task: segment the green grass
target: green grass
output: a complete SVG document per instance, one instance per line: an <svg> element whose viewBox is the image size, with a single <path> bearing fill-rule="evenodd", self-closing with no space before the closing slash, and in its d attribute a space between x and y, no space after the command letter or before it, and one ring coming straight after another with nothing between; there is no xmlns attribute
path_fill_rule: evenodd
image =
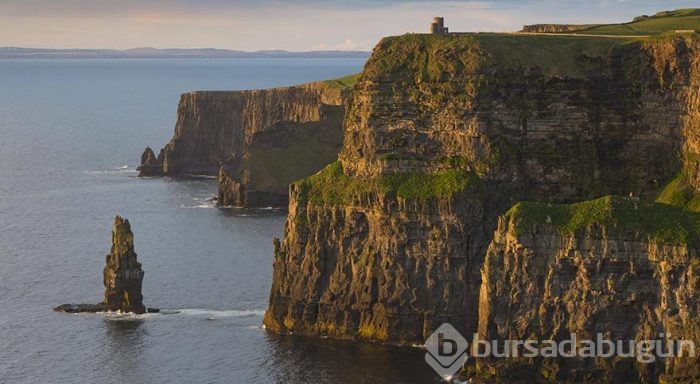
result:
<svg viewBox="0 0 700 384"><path fill-rule="evenodd" d="M298 123L286 122L279 125L276 130L255 136L248 149L243 168L249 170L249 187L257 190L274 192L286 194L290 183L317 172L330 162L336 159L342 139L342 132L339 128L343 117L343 109L335 106L328 114L324 120L314 122Z"/></svg>
<svg viewBox="0 0 700 384"><path fill-rule="evenodd" d="M532 224L549 224L557 228L562 235L569 236L575 235L635 241L650 241L670 245L700 245L700 213L691 212L683 208L666 204L642 202L622 197L607 196L599 199L572 204L562 204L558 205L541 203L521 202L511 208L505 215L516 223L517 233L524 233Z"/></svg>
<svg viewBox="0 0 700 384"><path fill-rule="evenodd" d="M454 169L434 174L423 173L419 172L387 175L371 180L363 180L345 175L340 162L336 161L319 172L296 183L301 189L301 198L317 204L345 205L357 198L369 194L373 194L410 199L424 200L436 197L448 197L473 185L479 180L475 174L459 169Z"/></svg>
<svg viewBox="0 0 700 384"><path fill-rule="evenodd" d="M663 11L647 18L636 18L636 20L628 23L614 24L605 24L582 29L572 33L581 34L623 35L657 35L678 30L700 30L700 9L681 9L673 11Z"/></svg>
<svg viewBox="0 0 700 384"><path fill-rule="evenodd" d="M577 77L584 76L590 69L590 62L600 62L599 58L607 58L613 48L640 39L631 37L608 38L591 36L543 35L522 35L491 33L459 34L443 35L409 34L383 39L368 62L363 73L367 78L392 80L413 77L416 84L424 82L452 82L472 76L478 81L479 76L488 76L492 69L497 68L508 70L539 67L546 75ZM471 89L467 86L465 90L468 94Z"/></svg>
<svg viewBox="0 0 700 384"><path fill-rule="evenodd" d="M334 88L343 89L349 89L353 87L357 81L360 74L358 73L331 80L326 80L325 83Z"/></svg>
<svg viewBox="0 0 700 384"><path fill-rule="evenodd" d="M493 61L502 67L508 68L531 67L539 67L548 75L558 76L583 77L591 67L591 62L598 58L607 58L615 47L638 40L630 37L611 38L571 36L531 35L516 35L485 34L478 36L478 40L485 51L489 52Z"/></svg>
<svg viewBox="0 0 700 384"><path fill-rule="evenodd" d="M657 202L685 208L694 212L700 212L700 195L690 185L683 173L679 173L672 181L667 184L655 201Z"/></svg>

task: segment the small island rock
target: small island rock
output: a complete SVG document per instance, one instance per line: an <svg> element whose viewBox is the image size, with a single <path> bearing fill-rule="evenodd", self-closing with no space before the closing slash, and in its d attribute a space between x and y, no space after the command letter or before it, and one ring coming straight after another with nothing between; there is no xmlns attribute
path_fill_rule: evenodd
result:
<svg viewBox="0 0 700 384"><path fill-rule="evenodd" d="M103 279L105 290L103 302L96 304L64 304L54 308L55 311L71 313L86 312L121 311L142 314L147 312L146 308L143 304L142 287L144 273L134 251L133 236L129 221L117 215L112 234L112 247L110 252L106 257L106 265L103 271ZM150 307L148 312L154 312L158 310Z"/></svg>

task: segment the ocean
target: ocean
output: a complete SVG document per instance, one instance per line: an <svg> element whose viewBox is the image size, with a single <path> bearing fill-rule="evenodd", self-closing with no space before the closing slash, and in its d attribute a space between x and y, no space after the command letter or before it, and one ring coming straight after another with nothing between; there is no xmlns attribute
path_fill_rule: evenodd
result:
<svg viewBox="0 0 700 384"><path fill-rule="evenodd" d="M23 60L0 60L0 316L0 383L427 383L439 381L420 350L272 334L260 328L272 278L272 239L283 235L285 212L273 210L216 209L210 199L216 192L216 179L137 178L135 169L145 145L159 150L172 136L179 94L193 90L230 90L274 87L343 76L361 71L363 59L253 59ZM65 303L95 303L103 299L102 268L111 244L111 229L116 214L129 218L135 235L135 247L145 272L143 293L146 306L163 308L167 313L142 315L64 314L52 312L54 306Z"/></svg>

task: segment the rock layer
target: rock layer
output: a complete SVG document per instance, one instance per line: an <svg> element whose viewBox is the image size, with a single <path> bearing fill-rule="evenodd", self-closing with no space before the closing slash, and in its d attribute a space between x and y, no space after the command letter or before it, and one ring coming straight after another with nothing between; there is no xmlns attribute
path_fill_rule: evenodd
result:
<svg viewBox="0 0 700 384"><path fill-rule="evenodd" d="M200 91L183 94L180 99L174 136L156 158L150 147L145 150L139 169L141 176L221 175L220 193L224 205L231 204L245 206L286 205L288 184L293 180L312 174L335 159L342 141L342 120L347 92L344 85L330 81L273 89L221 92ZM230 188L232 182L241 188Z"/></svg>
<svg viewBox="0 0 700 384"><path fill-rule="evenodd" d="M700 259L696 243L675 245L626 232L617 224L594 221L574 233L564 233L552 223L553 209L543 204L529 204L527 209L518 204L499 220L498 228L487 251L482 273L482 285L479 303L479 337L483 340L497 341L502 348L505 340L561 341L570 339L570 334L576 334L579 343L583 340L596 341L599 333L606 340L625 343L624 352L630 351L628 341L664 340L664 348L681 340L700 340ZM633 357L624 358L616 356L606 358L584 357L564 358L524 357L522 348L518 357L478 359L477 364L480 375L507 380L574 382L694 382L700 375L700 365L697 357L672 357L641 364ZM673 210L664 206L640 207L643 203L612 199L599 202L614 220L625 220L624 215L638 213L641 217L654 210L672 210L677 219L688 215L681 210ZM524 211L539 211L539 218L526 221ZM694 214L692 220L697 220L700 215Z"/></svg>
<svg viewBox="0 0 700 384"><path fill-rule="evenodd" d="M346 111L344 142L340 155L340 173L322 183L306 181L293 184L284 238L275 249L274 279L264 325L275 331L410 344L423 342L436 326L446 321L468 335L477 330L480 270L499 215L519 200L571 202L612 194L651 197L684 166L689 176L695 173L695 136L700 118L696 101L700 92L700 44L697 39L681 37L644 40L535 36L456 35L440 36L408 35L380 41L357 83ZM478 175L480 187L453 188L460 171ZM393 190L389 188L396 179L409 180ZM329 193L333 185L343 186L339 193ZM434 193L447 188L451 193Z"/></svg>
<svg viewBox="0 0 700 384"><path fill-rule="evenodd" d="M103 272L104 277L105 293L103 302L106 310L139 313L145 313L142 292L142 284L144 273L134 251L133 236L129 221L117 215L112 234L112 246L111 251L106 257L106 265Z"/></svg>
<svg viewBox="0 0 700 384"><path fill-rule="evenodd" d="M54 308L55 311L72 313L81 312L92 312L115 311L127 312L139 314L146 312L146 308L143 303L142 284L144 273L134 251L133 236L129 221L117 215L112 233L112 245L110 253L106 257L106 265L103 271L103 280L105 288L104 299L100 304L64 304ZM149 308L148 312L157 312L157 309Z"/></svg>

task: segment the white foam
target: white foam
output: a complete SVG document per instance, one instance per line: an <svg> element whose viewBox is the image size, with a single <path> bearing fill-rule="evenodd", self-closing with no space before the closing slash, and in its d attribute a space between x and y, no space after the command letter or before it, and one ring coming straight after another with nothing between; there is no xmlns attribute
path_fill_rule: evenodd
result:
<svg viewBox="0 0 700 384"><path fill-rule="evenodd" d="M201 308L194 308L190 309L181 309L177 310L179 314L187 316L192 316L210 318L217 318L236 317L240 318L245 317L260 317L264 315L265 310L221 310Z"/></svg>
<svg viewBox="0 0 700 384"><path fill-rule="evenodd" d="M133 174L137 172L137 170L129 167L129 165L122 165L122 166L106 170L101 170L83 171L83 173L88 174Z"/></svg>
<svg viewBox="0 0 700 384"><path fill-rule="evenodd" d="M196 205L187 205L183 204L178 207L181 208L217 208L216 203L215 195L211 195L208 197L194 197L193 199Z"/></svg>
<svg viewBox="0 0 700 384"><path fill-rule="evenodd" d="M200 204L191 206L185 205L184 204L179 206L179 208L186 209L199 209L216 208L216 205L213 203L204 203Z"/></svg>
<svg viewBox="0 0 700 384"><path fill-rule="evenodd" d="M146 319L152 318L158 315L157 313L151 313L137 314L129 312L113 311L106 312L84 313L76 313L76 315L80 315L97 316L102 317L109 320L120 321L145 320Z"/></svg>

